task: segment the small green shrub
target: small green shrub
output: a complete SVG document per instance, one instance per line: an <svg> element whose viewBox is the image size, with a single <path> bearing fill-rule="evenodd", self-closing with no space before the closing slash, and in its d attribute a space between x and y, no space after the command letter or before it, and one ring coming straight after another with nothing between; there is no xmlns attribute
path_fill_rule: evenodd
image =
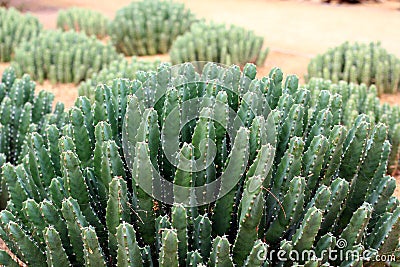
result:
<svg viewBox="0 0 400 267"><path fill-rule="evenodd" d="M59 11L57 19L57 28L66 31L73 30L83 32L88 35L93 35L100 39L107 36L107 31L110 20L106 16L99 12L88 9L74 7L64 10Z"/></svg>
<svg viewBox="0 0 400 267"><path fill-rule="evenodd" d="M268 258L268 266L322 266L362 266L368 264L367 260L355 257L341 260L325 257L323 252L330 248L342 256L354 250L360 253L370 250L369 256L392 254L399 247L400 227L400 203L393 195L395 178L385 175L390 148L385 124L373 122L366 113L358 115L348 127L342 125L338 116L344 107L342 102L333 101L327 106L319 99L337 99L337 95L323 89L318 99L307 89L298 87L297 76L288 76L284 82L282 72L275 67L268 76L257 80L255 65L246 65L243 72L236 65L224 70L209 63L199 75L191 64L183 64L174 76L165 65L133 82L119 78L111 85L97 86L94 104L85 97L80 97L68 114L68 124L61 128L59 139L43 137L33 132L27 140L28 152L18 166L5 163L2 169L10 195L7 208L0 213L0 236L14 254L30 266L175 266L196 266L200 263L215 266L263 266L267 253L281 249L289 255L301 254L312 249L318 259L281 261L279 257ZM152 198L155 192L170 196L157 181L154 171L178 185L193 187L213 181L215 174L225 173L232 161L232 173L240 179L228 193L214 203L186 208L180 204L170 206ZM179 136L175 165L168 163L163 152L162 125L166 125L168 116L173 124L168 129ZM181 129L177 126L184 111L182 102L200 99L201 116ZM188 159L202 159L212 142L216 147L216 155L206 169L196 172L187 169ZM243 123L231 140L221 122L228 118L230 108L237 113ZM152 194L148 194L138 184L142 177L151 183ZM122 151L122 135L128 139L128 158ZM206 115L211 112L220 118L218 122ZM125 119L129 129L125 134L122 126ZM204 195L189 195L190 199L201 199ZM222 179L221 189L231 180ZM165 95L155 102L155 94ZM0 264L11 261L6 256ZM272 127L268 127L268 120L272 118ZM247 154L250 160L243 163ZM274 128L276 136L270 134ZM174 198L181 192L174 192Z"/></svg>
<svg viewBox="0 0 400 267"><path fill-rule="evenodd" d="M268 53L268 49L262 50L264 39L256 35L251 31L245 29L234 25L228 27L224 24L217 24L213 23L209 24L201 22L192 25L190 31L177 38L172 47L170 52L172 64L195 61L204 61L217 62L229 65L236 64L243 66L247 63L254 63L261 66L263 65Z"/></svg>
<svg viewBox="0 0 400 267"><path fill-rule="evenodd" d="M392 93L397 92L400 88L400 59L386 51L379 43L361 44L357 43L353 44L347 42L337 47L328 50L326 53L319 55L312 59L308 66L308 74L306 77L307 80L313 77L321 77L325 79L331 80L335 83L341 80L359 84L364 83L367 85L376 84L379 94L386 93Z"/></svg>
<svg viewBox="0 0 400 267"><path fill-rule="evenodd" d="M10 61L12 57L14 52L14 48L21 42L29 40L34 37L37 36L42 29L42 25L40 24L38 19L29 14L21 14L20 12L13 8L8 9L0 7L0 62L6 62Z"/></svg>
<svg viewBox="0 0 400 267"><path fill-rule="evenodd" d="M135 55L152 55L160 53L164 54L168 52L174 40L189 29L191 24L196 20L194 15L188 10L186 10L183 4L166 1L157 0L151 1L143 0L145 1L134 2L118 11L114 19L111 23L109 32L112 40L118 51L123 53L128 56Z"/></svg>
<svg viewBox="0 0 400 267"><path fill-rule="evenodd" d="M25 73L29 74L34 79L42 83L44 79L48 79L53 83L59 82L64 83L77 83L90 77L112 61L121 57L110 44L105 45L94 37L89 37L85 34L72 31L64 32L58 31L43 31L40 35L28 41L22 43L15 49L15 57L12 63L16 70L18 75Z"/></svg>
<svg viewBox="0 0 400 267"><path fill-rule="evenodd" d="M107 67L103 68L100 72L96 73L89 79L80 83L78 90L79 96L85 96L93 102L95 95L95 89L98 84L108 84L113 80L117 78L126 78L132 80L136 79L136 73L139 71L147 71L156 70L158 65L161 63L159 60L153 62L149 61L139 60L133 56L130 63L125 59L120 60L116 60L110 63Z"/></svg>

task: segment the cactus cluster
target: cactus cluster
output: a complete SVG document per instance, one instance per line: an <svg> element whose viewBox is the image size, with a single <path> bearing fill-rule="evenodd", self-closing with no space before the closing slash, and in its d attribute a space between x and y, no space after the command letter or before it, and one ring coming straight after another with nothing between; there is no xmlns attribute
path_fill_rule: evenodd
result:
<svg viewBox="0 0 400 267"><path fill-rule="evenodd" d="M358 85L341 81L336 84L329 80L325 80L321 78L313 78L304 86L312 93L313 97L311 98L313 105L317 105L319 100L325 103L331 101L336 102L340 101L342 106L341 110L340 121L338 118L338 123L342 124L348 127L353 126L359 114L367 114L370 118L372 123L385 123L388 127L388 138L392 146L390 152L388 166L388 172L392 173L399 168L400 144L400 106L391 106L387 104L381 104L377 94L377 90L375 85L367 86L364 84Z"/></svg>
<svg viewBox="0 0 400 267"><path fill-rule="evenodd" d="M157 0L151 1L142 0L138 2L133 2L129 5L119 10L110 25L109 33L114 44L119 52L121 52L128 56L137 55L152 55L160 53L164 54L168 52L173 41L180 35L189 30L191 24L196 21L195 16L188 10L186 10L183 4L170 1Z"/></svg>
<svg viewBox="0 0 400 267"><path fill-rule="evenodd" d="M247 64L242 73L237 65L226 69L208 63L199 74L191 63L180 65L174 76L167 65L160 65L157 72L148 72L134 80L116 79L112 84L97 86L93 105L87 97L80 97L68 113L65 126L47 124L43 136L33 131L26 139L27 150L18 165L4 163L1 174L9 191L7 208L0 213L0 236L15 255L30 266L196 266L201 265L222 266L358 266L368 263L351 258L345 261L330 259L321 251L336 248L343 254L350 250L371 251L372 255L385 255L399 248L400 226L400 204L393 195L396 180L386 174L390 149L387 126L364 113L356 114L352 124L345 127L344 96L325 89L316 95L306 88L299 88L297 76L288 76L284 82L281 70L276 68L266 77L257 80L255 65ZM190 188L212 182L230 172L230 179L222 179L214 194L227 187L231 178L237 176L239 181L214 203L201 202L204 195L184 195L186 191L171 191L165 181ZM260 257L278 249L291 253L313 249L319 258L282 261L277 257ZM163 152L165 137L177 135L177 152L171 162ZM232 138L226 124L230 110L234 110L242 123ZM192 161L207 163L211 146L217 151L205 169L193 171ZM196 108L201 116L179 128L179 122L191 114ZM163 199L178 198L178 204L170 205L151 197L156 195ZM11 264L12 260L1 251L0 264ZM204 204L188 206L179 203L188 199ZM191 100L198 105L185 107L184 103ZM339 240L345 240L348 246L338 246ZM156 173L162 174L166 181L157 179ZM149 187L143 186L142 179L147 180Z"/></svg>
<svg viewBox="0 0 400 267"><path fill-rule="evenodd" d="M7 62L11 60L14 52L14 48L22 41L27 41L36 36L37 36L42 29L42 25L40 24L38 19L29 14L22 14L14 8L10 8L8 9L0 7L0 22L1 20L0 29L0 62Z"/></svg>
<svg viewBox="0 0 400 267"><path fill-rule="evenodd" d="M354 83L370 85L372 84L376 85L379 94L386 93L396 93L400 88L400 59L394 55L387 52L379 43L361 44L357 43L353 44L346 42L337 47L329 49L326 53L319 55L312 59L308 66L308 75L306 75L306 80L315 77L320 77L331 80L336 83L342 80Z"/></svg>
<svg viewBox="0 0 400 267"><path fill-rule="evenodd" d="M112 61L122 57L116 51L110 44L105 45L94 37L89 37L83 33L78 33L74 31L63 32L58 30L56 31L44 31L36 37L28 41L21 43L15 50L15 55L12 64L16 70L18 75L25 73L29 74L33 79L42 83L45 79L49 79L53 83L77 83L90 77L107 65Z"/></svg>
<svg viewBox="0 0 400 267"><path fill-rule="evenodd" d="M159 60L152 61L140 60L133 56L130 63L126 59L116 60L111 62L107 67L103 68L100 72L93 74L91 78L87 80L81 82L78 88L78 92L79 96L85 96L92 101L94 101L96 85L101 84L109 83L113 80L117 78L125 78L131 80L135 80L137 71L147 71L156 70L157 66L162 62Z"/></svg>
<svg viewBox="0 0 400 267"><path fill-rule="evenodd" d="M108 30L108 26L110 22L106 16L99 12L89 9L75 7L59 11L57 19L57 28L66 31L73 30L83 32L88 35L93 35L100 39L106 37Z"/></svg>
<svg viewBox="0 0 400 267"><path fill-rule="evenodd" d="M21 79L16 78L15 72L11 67L4 71L0 85L0 110L1 114L0 125L0 166L7 162L14 164L20 163L21 157L27 152L26 139L30 132L35 131L42 134L45 127L49 124L56 124L59 128L63 123L65 114L63 103L57 103L53 113L52 107L54 96L50 93L45 91L41 91L36 95L34 95L35 89L35 83L31 81L29 75L24 75ZM0 174L0 209L4 209L7 199L7 191L2 177Z"/></svg>
<svg viewBox="0 0 400 267"><path fill-rule="evenodd" d="M235 25L227 26L224 24L199 22L192 25L191 30L176 39L172 47L170 53L172 64L195 61L209 61L222 63L228 65L235 64L243 66L250 62L262 67L270 49L263 47L264 38L260 36L257 36L254 32Z"/></svg>

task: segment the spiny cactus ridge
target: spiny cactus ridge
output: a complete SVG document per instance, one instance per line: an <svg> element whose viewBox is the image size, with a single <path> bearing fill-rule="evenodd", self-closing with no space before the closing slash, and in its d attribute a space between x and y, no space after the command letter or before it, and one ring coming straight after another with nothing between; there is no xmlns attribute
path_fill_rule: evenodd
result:
<svg viewBox="0 0 400 267"><path fill-rule="evenodd" d="M191 24L196 21L195 15L185 8L183 4L170 1L154 0L156 1L143 1L133 2L129 5L119 10L110 25L109 32L113 43L118 51L123 53L127 56L138 55L145 55L164 54L168 52L174 40L189 29Z"/></svg>
<svg viewBox="0 0 400 267"><path fill-rule="evenodd" d="M64 9L59 11L57 19L57 28L66 31L73 30L83 32L88 35L93 35L100 39L106 37L108 32L108 27L110 20L103 14L99 12L89 9L73 7L74 8Z"/></svg>
<svg viewBox="0 0 400 267"><path fill-rule="evenodd" d="M130 80L134 80L138 76L145 75L141 72L156 70L157 66L161 64L161 60L150 61L140 60L135 57L132 57L130 64L126 59L122 59L113 61L99 72L93 74L91 78L81 82L78 89L79 96L85 96L93 102L95 95L95 90L98 84L112 83L113 80L117 78L125 78Z"/></svg>
<svg viewBox="0 0 400 267"><path fill-rule="evenodd" d="M89 78L95 73L99 71L111 62L123 56L118 55L114 47L109 44L105 45L94 37L89 37L84 34L73 31L63 32L58 30L56 31L44 31L36 37L28 41L21 43L15 51L15 57L12 64L19 76L25 73L29 74L33 79L43 83L44 79L49 79L53 84L58 82L63 83L78 83Z"/></svg>
<svg viewBox="0 0 400 267"><path fill-rule="evenodd" d="M243 66L248 62L252 62L259 66L263 65L270 49L263 47L264 40L262 36L258 36L252 31L247 30L241 27L233 25L227 26L224 24L199 22L192 25L189 31L178 37L172 46L170 53L172 64L194 61L209 61L222 63L228 65L235 64Z"/></svg>
<svg viewBox="0 0 400 267"><path fill-rule="evenodd" d="M350 44L348 41L341 45L330 49L325 53L319 55L312 59L308 66L308 74L305 79L310 79L313 77L320 77L331 80L336 83L342 80L359 84L363 83L367 85L376 85L379 94L386 93L396 93L400 88L400 59L394 55L389 53L378 43L365 44L361 43Z"/></svg>
<svg viewBox="0 0 400 267"><path fill-rule="evenodd" d="M42 26L39 22L39 20L30 14L22 14L14 8L7 9L0 6L0 22L1 20L0 29L0 62L7 62L11 60L13 56L15 48L19 44L24 41L28 41L39 34L42 29Z"/></svg>

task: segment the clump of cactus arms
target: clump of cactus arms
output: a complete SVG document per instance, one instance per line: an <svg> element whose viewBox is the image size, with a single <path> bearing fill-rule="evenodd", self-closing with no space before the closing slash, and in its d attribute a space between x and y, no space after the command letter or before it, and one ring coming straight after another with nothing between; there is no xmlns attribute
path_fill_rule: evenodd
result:
<svg viewBox="0 0 400 267"><path fill-rule="evenodd" d="M54 97L50 92L42 91L35 95L35 83L31 81L30 77L26 75L19 79L16 76L15 71L11 68L7 68L3 73L0 83L0 110L1 114L0 123L0 167L7 162L13 164L18 164L26 154L28 149L26 141L32 130L40 134L45 134L48 124L62 126L64 122L64 107L62 103L57 103L52 113L52 104ZM0 175L0 209L4 208L7 200L6 177ZM58 140L58 133L56 137Z"/></svg>
<svg viewBox="0 0 400 267"><path fill-rule="evenodd" d="M210 61L217 62L229 65L234 64L242 66L250 62L260 66L263 65L268 54L269 48L263 48L264 39L253 32L234 25L228 27L224 24L198 22L192 25L191 30L176 39L172 47L170 52L172 64L176 64L191 61Z"/></svg>
<svg viewBox="0 0 400 267"><path fill-rule="evenodd" d="M133 2L129 5L119 10L110 25L109 32L113 43L118 51L123 53L127 56L138 55L145 55L164 54L168 52L172 44L177 37L187 31L192 23L196 21L195 16L180 3L169 1L158 0L148 1L143 0L138 2Z"/></svg>
<svg viewBox="0 0 400 267"><path fill-rule="evenodd" d="M99 12L88 9L75 7L59 11L57 19L57 28L66 31L73 30L83 32L88 35L93 35L100 39L107 36L107 31L110 20L106 16Z"/></svg>
<svg viewBox="0 0 400 267"><path fill-rule="evenodd" d="M247 64L242 73L237 65L226 68L210 63L199 69L196 64L187 63L177 67L160 66L157 72L149 73L133 81L117 78L111 85L98 85L93 105L86 97L80 97L68 114L68 122L64 127L51 126L53 130L59 129L59 139L31 134L27 140L28 153L18 165L4 164L2 174L6 179L10 199L6 209L1 212L0 235L12 252L30 266L195 266L199 265L222 266L358 266L375 263L356 258L332 259L322 252L330 248L338 250L338 255L353 251L361 253L368 250L370 256L392 254L399 247L400 227L400 203L393 195L396 180L386 174L390 145L385 124L373 121L367 113L357 115L353 125L345 126L338 122L337 116L343 108L341 102L330 101L323 105L325 91L319 96L320 101L307 89L298 87L297 76L288 76L284 82L281 70L274 68L268 77L257 79L255 65ZM314 250L317 257L292 259L288 255ZM273 251L283 250L288 260L283 262ZM0 257L0 264L9 263L11 258Z"/></svg>
<svg viewBox="0 0 400 267"><path fill-rule="evenodd" d="M7 62L11 60L14 52L14 48L23 41L27 41L36 36L37 36L42 29L42 25L40 24L38 19L33 16L29 14L22 14L14 8L5 9L7 8L0 8L0 22L1 20L0 29L0 62Z"/></svg>
<svg viewBox="0 0 400 267"><path fill-rule="evenodd" d="M364 84L369 85L374 84L378 89L378 94L387 93L396 93L400 88L400 59L394 55L387 52L379 43L361 44L357 43L353 44L346 42L337 47L329 49L326 53L319 55L312 59L308 66L308 74L305 78L320 77L331 80L335 83L341 80L353 83Z"/></svg>
<svg viewBox="0 0 400 267"><path fill-rule="evenodd" d="M79 96L85 96L93 101L95 97L95 89L98 84L102 84L111 83L113 79L120 78L124 78L132 80L136 78L137 75L141 75L141 73L137 74L140 71L149 71L156 70L157 66L162 63L158 60L152 61L140 60L133 56L130 63L125 59L123 58L119 60L112 61L107 67L103 68L100 72L93 74L91 78L87 80L81 82L78 89Z"/></svg>
<svg viewBox="0 0 400 267"><path fill-rule="evenodd" d="M387 104L381 104L377 95L377 90L375 85L367 86L364 84L358 85L349 83L342 81L336 84L329 80L325 80L321 78L311 78L305 86L313 95L311 99L313 105L318 105L318 102L327 103L335 107L337 111L334 119L336 123L351 127L355 122L359 114L367 114L373 123L385 123L388 127L388 139L392 147L385 152L389 153L388 172L392 173L398 169L400 152L400 106L390 106Z"/></svg>
<svg viewBox="0 0 400 267"><path fill-rule="evenodd" d="M83 33L78 33L73 31L63 32L58 30L56 31L43 31L40 35L28 41L22 43L15 49L15 57L12 63L18 74L27 73L34 79L42 83L44 79L48 79L53 83L77 83L90 77L112 61L121 57L110 44L105 45L93 37L89 37Z"/></svg>

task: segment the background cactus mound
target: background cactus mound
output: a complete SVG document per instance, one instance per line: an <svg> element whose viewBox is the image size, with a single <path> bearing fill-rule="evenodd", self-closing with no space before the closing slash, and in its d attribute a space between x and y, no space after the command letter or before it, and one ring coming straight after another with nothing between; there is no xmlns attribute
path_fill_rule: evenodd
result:
<svg viewBox="0 0 400 267"><path fill-rule="evenodd" d="M207 65L202 75L196 74L191 64L183 64L176 81L170 80L171 75L169 66L161 65L156 73L147 73L138 80L116 79L112 85L97 86L94 104L85 97L80 97L69 112L66 126L47 125L45 132L60 133L42 136L32 132L27 139L27 151L17 166L4 162L2 172L9 194L7 208L0 213L0 235L12 252L30 266L116 266L179 266L205 264L220 266L260 266L271 265L296 266L300 265L313 266L360 266L369 262L332 260L321 256L322 250L337 249L344 254L350 250L364 251L368 249L373 254L390 254L399 248L400 226L400 204L393 195L395 180L386 174L390 144L387 138L387 127L381 123L376 123L366 114L358 115L351 126L341 126L343 103L332 96L328 104L324 104L305 88L298 88L297 76L288 76L284 82L280 69L273 69L268 77L257 79L255 65L246 65L243 74L236 65L222 71L217 65ZM206 170L193 173L185 165L190 158L199 159L208 151L206 140L212 139L221 151L212 161L216 173L226 171L223 162L234 162L243 167L234 170L241 176L239 183L227 194L214 203L188 208L178 204L170 206L153 199L139 187L137 177L148 177L151 182L155 176L152 166L174 184L190 186L202 184L213 179L213 171ZM185 100L199 98L208 100L199 102L204 116L192 121L182 129L171 126L170 130L179 132L179 151L176 155L179 169L167 161L162 150L160 126L176 111ZM216 110L211 99L218 99L225 107L234 109L245 123L236 134L235 142L228 138L222 124L209 119L206 114L215 110L220 119L226 118L226 109ZM282 249L289 253L294 250L300 253L309 249L315 250L320 260L304 260L281 262L276 256L266 262L258 255L274 249ZM268 141L266 116L273 118L276 134L275 155ZM124 158L122 136L126 136L132 165L127 165L129 158ZM10 263L11 259L1 252L0 264ZM246 152L250 160L244 166L240 164ZM169 197L163 185L154 188ZM263 113L266 101L272 109L269 113ZM159 92L166 92L160 101L154 102ZM268 169L268 163L273 155L274 166ZM122 126L125 121L129 127L125 135ZM346 242L348 246L338 246L339 239ZM324 90L319 95L333 94ZM211 82L217 80L221 87ZM271 193L281 202L281 206Z"/></svg>
<svg viewBox="0 0 400 267"><path fill-rule="evenodd" d="M190 31L177 38L172 47L170 53L172 64L194 61L206 61L223 63L227 65L236 64L242 66L249 62L262 66L268 54L269 48L263 50L263 37L257 36L253 32L234 25L228 27L224 24L208 23L200 22L192 25Z"/></svg>
<svg viewBox="0 0 400 267"><path fill-rule="evenodd" d="M99 12L88 9L73 7L75 8L71 8L59 11L57 19L57 28L58 28L64 31L74 30L83 32L88 35L93 35L100 39L106 37L107 35L108 24L110 23L109 19L103 14Z"/></svg>
<svg viewBox="0 0 400 267"><path fill-rule="evenodd" d="M20 42L28 40L38 35L42 29L42 25L40 24L38 19L29 14L22 15L20 12L13 8L8 9L0 7L0 22L1 20L0 29L0 62L6 62L10 61L14 53L14 49Z"/></svg>
<svg viewBox="0 0 400 267"><path fill-rule="evenodd" d="M189 29L191 24L196 21L195 17L189 10L185 10L184 5L170 1L155 0L153 1L147 1L133 2L129 5L117 11L115 18L111 23L109 32L112 40L118 51L123 53L127 56L138 55L152 55L160 53L164 54L168 52L174 40Z"/></svg>
<svg viewBox="0 0 400 267"><path fill-rule="evenodd" d="M42 83L44 79L48 79L53 83L61 82L62 83L77 83L90 77L112 61L122 57L115 50L110 44L105 45L95 38L86 36L84 33L79 33L72 31L64 32L58 31L43 31L40 35L28 41L22 43L15 49L15 56L12 65L19 76L27 72L33 79Z"/></svg>
<svg viewBox="0 0 400 267"><path fill-rule="evenodd" d="M78 90L79 96L85 96L93 102L95 95L95 89L98 84L104 84L109 83L113 80L117 78L126 78L131 80L135 79L138 71L145 71L156 70L158 65L162 63L159 60L153 61L138 60L136 57L133 57L130 63L124 58L120 60L116 60L111 62L107 67L103 68L100 72L96 73L89 79L80 83Z"/></svg>
<svg viewBox="0 0 400 267"><path fill-rule="evenodd" d="M357 43L353 44L346 42L343 44L329 50L325 53L317 56L309 62L307 79L314 77L322 77L331 80L336 83L341 80L359 84L364 83L367 85L376 84L379 94L386 93L396 93L400 88L400 59L393 55L388 53L385 49L381 47L380 43L360 44Z"/></svg>

